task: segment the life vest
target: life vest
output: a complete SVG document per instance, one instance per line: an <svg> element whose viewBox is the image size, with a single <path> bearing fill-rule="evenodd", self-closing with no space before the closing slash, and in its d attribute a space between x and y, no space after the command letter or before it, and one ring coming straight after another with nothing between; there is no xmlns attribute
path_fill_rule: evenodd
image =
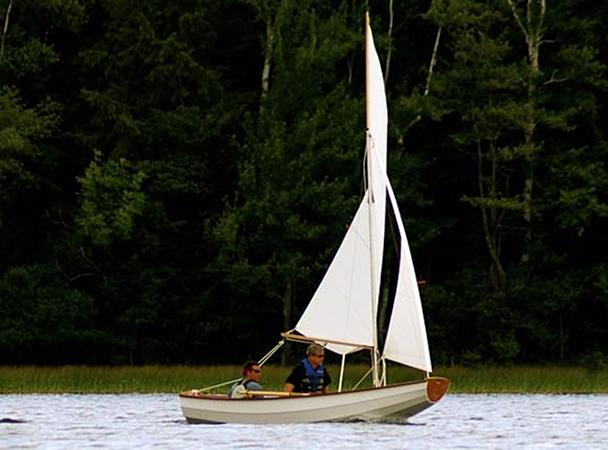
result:
<svg viewBox="0 0 608 450"><path fill-rule="evenodd" d="M317 392L322 390L324 386L325 371L323 365L320 365L315 368L314 369L306 357L301 361L305 369L306 376L301 380L302 388L302 392Z"/></svg>
<svg viewBox="0 0 608 450"><path fill-rule="evenodd" d="M253 380L246 380L242 379L230 388L228 394L229 398L237 399L246 397L245 392L247 389L247 385L252 382L256 382Z"/></svg>

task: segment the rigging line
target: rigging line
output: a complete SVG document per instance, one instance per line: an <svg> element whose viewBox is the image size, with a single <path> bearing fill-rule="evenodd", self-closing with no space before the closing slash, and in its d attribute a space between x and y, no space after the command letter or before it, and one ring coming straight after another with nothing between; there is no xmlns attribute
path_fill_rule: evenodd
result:
<svg viewBox="0 0 608 450"><path fill-rule="evenodd" d="M351 390L353 391L357 389L362 382L366 379L373 370L373 367L371 367L368 370L355 385Z"/></svg>
<svg viewBox="0 0 608 450"><path fill-rule="evenodd" d="M392 238L395 256L399 257L400 253L399 251L399 247L397 241L397 236L395 232L394 226L395 222L395 217L394 217L396 213L391 203L390 207L393 212L393 215L388 214L389 218L388 222L389 224L391 233L390 234ZM386 202L389 203L390 205L390 202Z"/></svg>
<svg viewBox="0 0 608 450"><path fill-rule="evenodd" d="M216 388L222 387L227 385L232 384L242 379L240 376L239 378L238 378L221 383L214 385L202 388L197 390L196 389L193 391L203 392L207 392Z"/></svg>
<svg viewBox="0 0 608 450"><path fill-rule="evenodd" d="M390 207L393 212L392 216L388 214L392 220L388 220L389 224L393 241L394 249L396 255L399 256L398 246L396 238L397 236L394 230L394 226L397 221L396 216L398 213L390 202L386 202L390 204ZM386 178L388 178L388 173L387 168L383 166L377 155L374 155L376 162L379 166L381 171L383 171ZM388 196L388 188L386 185L385 190L385 196Z"/></svg>
<svg viewBox="0 0 608 450"><path fill-rule="evenodd" d="M371 145L371 141L372 137L368 130L366 130L366 142L362 167L363 188L363 195L367 192L368 186L367 162L371 149L370 150Z"/></svg>
<svg viewBox="0 0 608 450"><path fill-rule="evenodd" d="M399 266L401 262L400 246L402 242L397 243L397 236L394 229L394 216L391 221L390 213L389 216L390 235L393 242L394 261L390 261L390 254L385 253L383 264L388 264L388 269L383 276L383 288L387 290L386 295L381 294L378 300L378 309L382 312L378 315L379 325L378 337L383 336L383 346L386 345L387 332L394 305L396 290L396 281L399 277ZM386 366L383 362L383 377L386 378ZM394 275L392 268L396 265L398 274ZM380 350L380 342L377 349ZM380 358L384 361L384 355ZM393 300L391 303L391 297Z"/></svg>
<svg viewBox="0 0 608 450"><path fill-rule="evenodd" d="M286 340L282 339L270 351L259 360L258 364L260 367L272 357L284 344ZM242 379L241 377L234 379L210 386L198 389L199 392L207 392L211 390L231 384L232 384Z"/></svg>
<svg viewBox="0 0 608 450"><path fill-rule="evenodd" d="M258 365L261 366L273 356L276 351L277 351L284 345L285 341L284 339L283 339L278 342L278 344L274 347L265 355L259 360Z"/></svg>

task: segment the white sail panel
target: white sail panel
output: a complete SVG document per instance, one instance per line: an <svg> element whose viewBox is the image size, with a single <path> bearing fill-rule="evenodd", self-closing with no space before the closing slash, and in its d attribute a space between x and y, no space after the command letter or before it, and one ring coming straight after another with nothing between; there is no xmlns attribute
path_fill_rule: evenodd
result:
<svg viewBox="0 0 608 450"><path fill-rule="evenodd" d="M383 355L387 359L428 372L432 371L430 355L420 296L412 259L402 219L393 190L387 176L386 181L388 193L397 223L401 242L400 261L397 285L392 313L387 333Z"/></svg>
<svg viewBox="0 0 608 450"><path fill-rule="evenodd" d="M307 308L294 329L309 337L347 342L358 345L375 346L377 342L375 326L380 285L385 227L386 197L385 173L388 117L382 72L369 24L366 28L366 103L368 132L366 150L368 184L366 194L336 255ZM326 348L341 354L353 351L354 347L330 343Z"/></svg>
<svg viewBox="0 0 608 450"><path fill-rule="evenodd" d="M308 306L295 327L298 332L306 336L352 343L356 345L373 346L373 320L371 299L372 295L370 271L369 206L366 199L364 198L330 266ZM352 351L354 347L328 343L327 348L339 354L344 354Z"/></svg>
<svg viewBox="0 0 608 450"><path fill-rule="evenodd" d="M387 142L388 116L384 82L379 58L375 48L372 32L368 22L366 19L366 110L368 134L366 153L367 151L368 200L371 204L370 209L370 232L372 236L371 250L372 278L372 294L369 300L373 304L374 320L377 313L377 303L379 297L384 244L386 204L386 192L385 177L387 154Z"/></svg>
<svg viewBox="0 0 608 450"><path fill-rule="evenodd" d="M371 29L368 24L366 28L367 32L366 41L366 61L367 65L366 76L366 120L368 132L371 137L372 148L371 149L374 153L373 161L379 161L379 166L373 164L371 178L381 190L376 190L384 199L384 173L387 166L386 162L387 156L387 147L388 115L384 81L379 58L375 48Z"/></svg>

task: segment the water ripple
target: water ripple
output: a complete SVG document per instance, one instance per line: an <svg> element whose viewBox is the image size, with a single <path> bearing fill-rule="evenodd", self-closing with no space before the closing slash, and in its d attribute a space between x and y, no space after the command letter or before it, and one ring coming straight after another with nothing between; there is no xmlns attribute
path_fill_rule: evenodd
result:
<svg viewBox="0 0 608 450"><path fill-rule="evenodd" d="M604 449L608 440L608 395L449 395L437 405L416 416L407 424L355 423L331 423L284 425L188 425L181 415L176 395L0 395L0 416L10 420L0 420L0 449L65 449L69 448L98 449L173 449L207 448L228 449L309 449L311 445L334 449L372 448L391 449L494 449L498 448L563 449Z"/></svg>

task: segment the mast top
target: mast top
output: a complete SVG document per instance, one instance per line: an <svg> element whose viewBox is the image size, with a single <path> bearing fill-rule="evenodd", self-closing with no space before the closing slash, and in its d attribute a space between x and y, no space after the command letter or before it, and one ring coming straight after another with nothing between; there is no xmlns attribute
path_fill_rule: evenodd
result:
<svg viewBox="0 0 608 450"><path fill-rule="evenodd" d="M369 98L368 94L370 91L370 86L369 65L369 53L368 49L370 36L369 37L370 24L369 11L366 11L365 14L365 73L365 100L366 122L366 130L369 130L371 122L371 109L369 105Z"/></svg>

